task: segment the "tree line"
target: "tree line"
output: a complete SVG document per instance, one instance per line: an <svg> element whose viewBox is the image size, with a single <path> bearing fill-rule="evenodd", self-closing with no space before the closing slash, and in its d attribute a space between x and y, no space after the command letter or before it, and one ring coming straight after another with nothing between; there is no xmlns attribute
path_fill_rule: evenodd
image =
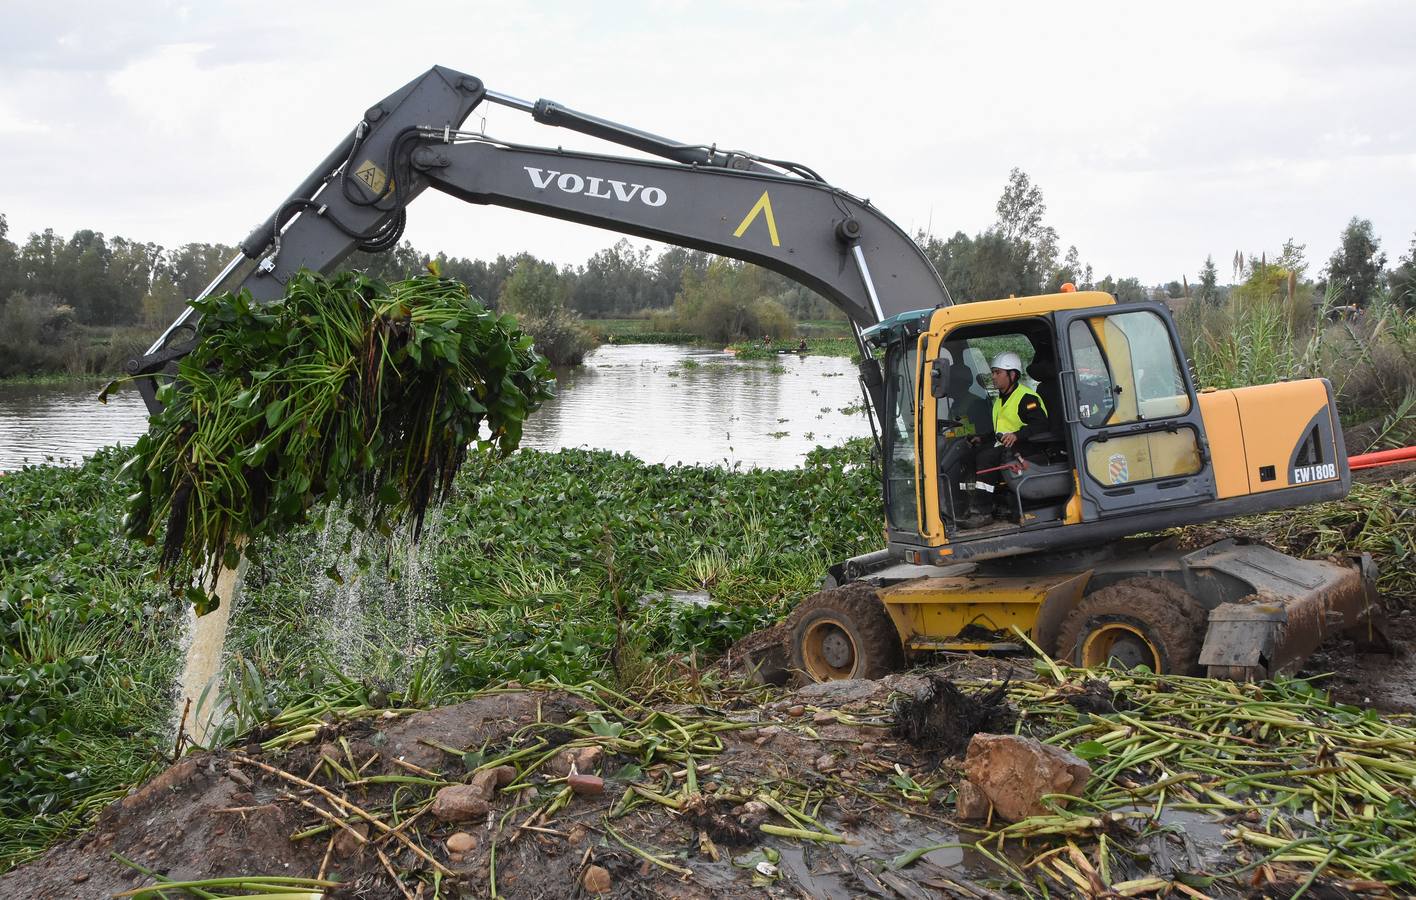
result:
<svg viewBox="0 0 1416 900"><path fill-rule="evenodd" d="M403 278L435 266L443 275L464 281L481 301L527 318L544 331L537 341L550 347L552 332L568 346L563 361L572 361L593 343L581 320L652 316L655 329L691 333L712 340L789 334L798 321L843 318L829 302L791 280L758 267L675 246L657 252L623 238L577 266L559 265L525 252L486 260L426 253L405 242L383 254L355 253L345 265L388 279ZM0 376L47 369L100 370L179 314L238 251L224 244L192 243L172 248L84 229L65 239L50 229L31 234L21 243L11 240L6 216L0 212L0 351L14 350L0 366ZM1014 168L997 203L995 223L972 236L960 231L945 239L921 232L915 239L958 302L1052 292L1067 284L1110 292L1120 300L1195 298L1208 304L1301 281L1317 296L1335 298L1337 305L1358 309L1384 296L1406 307L1416 306L1416 240L1391 270L1369 220L1353 218L1342 233L1341 245L1317 277L1307 281L1303 247L1290 240L1275 257L1235 254L1233 285L1223 286L1212 255L1205 262L1192 285L1187 277L1148 287L1135 277L1097 277L1073 244L1063 252L1057 231L1045 221L1047 207L1041 189L1022 171ZM124 347L94 355L95 329L130 330ZM64 347L68 361L42 357L54 347Z"/></svg>

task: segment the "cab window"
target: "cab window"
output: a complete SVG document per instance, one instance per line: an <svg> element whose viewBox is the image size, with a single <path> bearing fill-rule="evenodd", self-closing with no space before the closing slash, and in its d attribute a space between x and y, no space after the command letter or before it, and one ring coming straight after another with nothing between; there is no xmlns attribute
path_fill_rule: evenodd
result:
<svg viewBox="0 0 1416 900"><path fill-rule="evenodd" d="M1173 418L1188 414L1192 403L1168 328L1158 315L1149 311L1134 311L1072 321L1067 332L1075 372L1077 411L1082 426L1092 429ZM1203 465L1194 428L1186 426L1088 440L1084 451L1085 469L1093 480L1105 486L1120 486L1140 481L1197 474Z"/></svg>
<svg viewBox="0 0 1416 900"><path fill-rule="evenodd" d="M1069 339L1076 371L1079 415L1084 425L1091 428L1182 416L1190 411L1190 401L1182 371L1168 329L1158 315L1149 311L1134 311L1073 322L1069 329Z"/></svg>
<svg viewBox="0 0 1416 900"><path fill-rule="evenodd" d="M918 529L915 434L915 368L917 350L912 347L907 350L892 347L887 358L887 402L891 417L891 425L887 433L886 467L888 516L892 527L913 532Z"/></svg>

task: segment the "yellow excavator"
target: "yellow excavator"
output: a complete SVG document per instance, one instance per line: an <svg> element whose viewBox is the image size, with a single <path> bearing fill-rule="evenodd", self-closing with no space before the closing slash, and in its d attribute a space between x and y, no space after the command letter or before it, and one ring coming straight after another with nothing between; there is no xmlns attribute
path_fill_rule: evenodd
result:
<svg viewBox="0 0 1416 900"><path fill-rule="evenodd" d="M389 250L402 235L409 203L429 187L476 204L495 204L721 254L771 268L811 288L847 313L858 341L862 389L883 461L885 548L832 566L823 591L801 603L788 620L792 666L816 680L875 676L929 650L1018 650L1020 633L1058 658L1245 679L1266 677L1296 665L1330 633L1375 628L1377 608L1371 559L1300 561L1264 546L1228 540L1192 547L1134 534L1343 497L1351 480L1331 386L1322 378L1224 391L1197 390L1167 307L1086 290L957 305L913 239L866 200L842 190L799 163L665 138L543 100L527 101L491 90L477 77L436 66L373 106L279 207L240 244L240 252L203 292L246 289L256 300L278 300L290 276L304 268L328 273L352 252ZM1035 421L1025 453L991 452L1005 461L986 483L977 462L995 439L989 376L998 353L1011 354L1047 419ZM461 126L481 103L494 103L658 158L611 156L505 142ZM157 381L193 345L197 326L189 308L128 370L155 409ZM963 513L982 485L1003 516L980 524Z"/></svg>

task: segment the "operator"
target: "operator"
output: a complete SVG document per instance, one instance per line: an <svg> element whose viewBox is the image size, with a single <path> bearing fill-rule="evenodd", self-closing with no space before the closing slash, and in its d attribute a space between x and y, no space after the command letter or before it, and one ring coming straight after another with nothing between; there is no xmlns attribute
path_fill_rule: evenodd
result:
<svg viewBox="0 0 1416 900"><path fill-rule="evenodd" d="M979 449L974 458L975 480L981 490L993 493L992 515L979 508L987 504L971 503L971 508L978 511L963 522L966 528L982 527L994 519L1004 517L1009 510L1008 503L1000 498L996 489L1002 482L1002 472L996 469L1020 456L1027 457L1042 449L1032 441L1034 437L1050 432L1047 411L1040 395L1021 380L1023 365L1018 353L1007 351L997 355L991 363L991 376L998 393L992 403L992 417L994 445ZM975 444L983 443L980 438L973 438Z"/></svg>

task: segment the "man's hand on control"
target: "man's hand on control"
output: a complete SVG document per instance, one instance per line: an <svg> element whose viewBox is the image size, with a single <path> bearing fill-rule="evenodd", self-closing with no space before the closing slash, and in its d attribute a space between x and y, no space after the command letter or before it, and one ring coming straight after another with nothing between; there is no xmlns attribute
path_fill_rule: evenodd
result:
<svg viewBox="0 0 1416 900"><path fill-rule="evenodd" d="M1005 448L1012 448L1017 441L1017 433L1006 433L1000 436L999 441Z"/></svg>

